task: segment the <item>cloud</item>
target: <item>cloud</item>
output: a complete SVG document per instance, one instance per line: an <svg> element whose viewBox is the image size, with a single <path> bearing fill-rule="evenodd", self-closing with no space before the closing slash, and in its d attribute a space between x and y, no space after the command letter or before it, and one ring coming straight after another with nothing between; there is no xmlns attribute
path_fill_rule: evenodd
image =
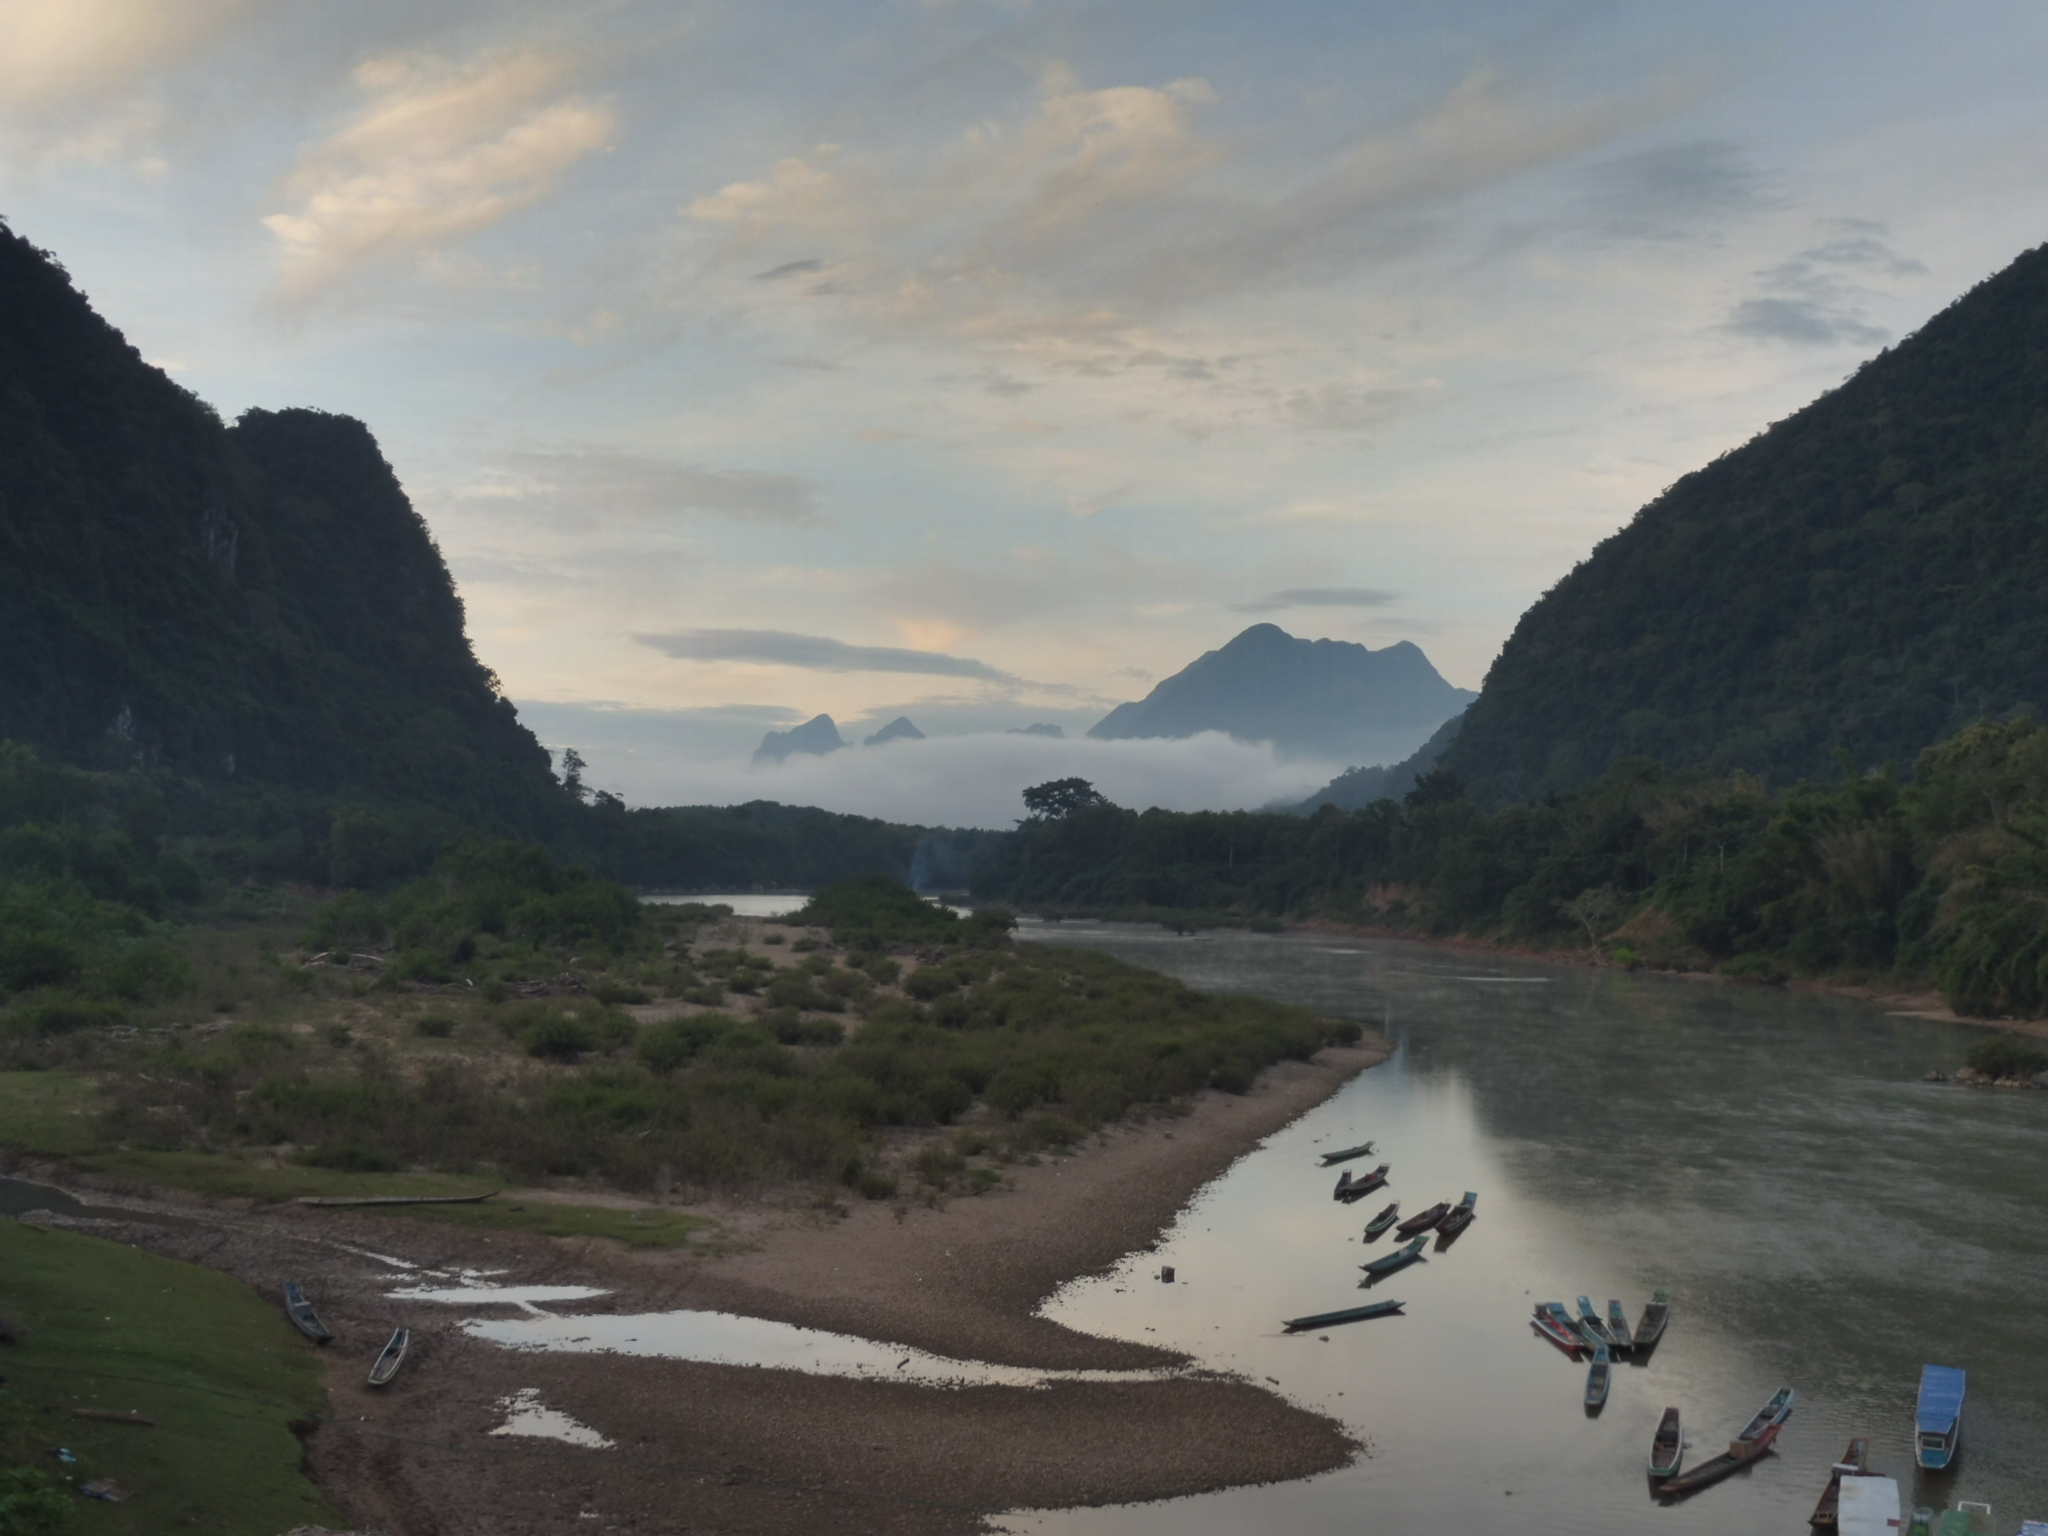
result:
<svg viewBox="0 0 2048 1536"><path fill-rule="evenodd" d="M135 171L153 178L169 169L162 152L178 121L153 89L157 78L199 52L236 17L259 7L259 0L0 0L0 146L14 169L49 160L101 163L129 159Z"/></svg>
<svg viewBox="0 0 2048 1536"><path fill-rule="evenodd" d="M813 486L796 476L747 470L715 470L598 446L584 446L558 450L521 450L502 455L492 470L456 493L461 501L513 503L541 513L643 518L702 513L741 522L820 527L829 521L817 507Z"/></svg>
<svg viewBox="0 0 2048 1536"><path fill-rule="evenodd" d="M740 661L828 672L884 672L957 677L1015 686L1023 681L977 660L903 648L851 645L826 637L771 630L739 629L693 629L664 634L640 634L633 637L640 643L677 659L701 661Z"/></svg>
<svg viewBox="0 0 2048 1536"><path fill-rule="evenodd" d="M1723 327L1730 333L1755 339L1781 341L1796 345L1831 345L1837 344L1880 345L1888 339L1888 331L1862 323L1854 314L1814 299L1766 297L1746 300L1736 306Z"/></svg>
<svg viewBox="0 0 2048 1536"><path fill-rule="evenodd" d="M1440 403L1447 391L1435 381L1416 385L1382 386L1327 385L1293 390L1281 400L1282 418L1302 430L1316 432L1363 432L1379 428L1414 410Z"/></svg>
<svg viewBox="0 0 2048 1536"><path fill-rule="evenodd" d="M486 229L546 196L574 164L608 145L616 123L609 106L569 91L570 61L538 50L489 54L462 64L415 56L385 56L360 65L352 78L372 99L352 121L305 153L284 187L293 208L262 220L278 241L280 294L304 302L370 263L407 253L434 252Z"/></svg>
<svg viewBox="0 0 2048 1536"><path fill-rule="evenodd" d="M1249 146L1205 131L1203 118L1217 95L1203 79L1089 89L1064 67L1046 70L1031 108L982 120L950 140L892 152L829 142L691 200L682 214L704 243L706 263L690 280L693 297L707 273L768 279L732 293L735 303L810 307L876 335L922 334L1029 355L1047 368L1083 371L1152 366L1191 383L1217 380L1222 360L1196 350L1161 346L1144 328L1214 298L1352 278L1359 260L1414 250L1431 215L1479 189L1582 152L1679 104L1672 87L1563 105L1519 89L1493 71L1479 70L1409 121L1283 168L1256 162Z"/></svg>
<svg viewBox="0 0 2048 1536"><path fill-rule="evenodd" d="M1716 230L1776 206L1778 199L1738 145L1721 139L1661 146L1609 159L1589 168L1585 174L1596 219L1612 234L1635 239L1675 239L1691 237L1706 229Z"/></svg>
<svg viewBox="0 0 2048 1536"><path fill-rule="evenodd" d="M1924 275L1926 268L1919 260L1898 253L1885 242L1885 226L1866 220L1835 220L1834 237L1758 274L1766 293L1738 302L1720 329L1746 338L1805 346L1843 345L1876 346L1889 340L1890 332L1865 323L1863 304L1875 291L1868 280Z"/></svg>
<svg viewBox="0 0 2048 1536"><path fill-rule="evenodd" d="M589 783L624 793L633 804L733 804L761 798L927 826L1007 828L1022 816L1021 790L1031 785L1071 775L1087 778L1114 802L1137 809L1242 809L1301 799L1335 776L1332 764L1282 762L1267 745L1247 745L1215 732L1178 740L1100 741L989 733L895 743L889 752L840 752L821 757L794 755L781 764L750 769L738 760L694 761L648 753L631 759L607 757L586 748Z"/></svg>
<svg viewBox="0 0 2048 1536"><path fill-rule="evenodd" d="M146 76L183 58L212 37L235 15L253 8L254 0L41 0L8 0L0 6L0 100L12 114L83 101L97 101L129 92Z"/></svg>
<svg viewBox="0 0 2048 1536"><path fill-rule="evenodd" d="M1338 588L1300 588L1277 591L1253 600L1228 605L1233 611L1245 613L1263 613L1301 607L1342 607L1365 608L1386 606L1398 600L1399 594L1378 589L1342 587Z"/></svg>

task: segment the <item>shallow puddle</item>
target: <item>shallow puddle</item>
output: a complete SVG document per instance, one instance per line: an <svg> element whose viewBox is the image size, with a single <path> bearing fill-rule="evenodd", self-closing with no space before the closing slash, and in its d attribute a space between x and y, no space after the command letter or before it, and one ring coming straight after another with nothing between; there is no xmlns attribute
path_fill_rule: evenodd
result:
<svg viewBox="0 0 2048 1536"><path fill-rule="evenodd" d="M1184 1374L1184 1369L1157 1371L1038 1370L957 1360L921 1351L827 1331L714 1311L680 1311L656 1314L557 1316L544 1314L514 1319L470 1319L461 1326L472 1336L510 1348L581 1353L614 1353L720 1364L797 1370L814 1374L941 1386L1039 1387L1055 1382L1127 1382L1160 1380Z"/></svg>
<svg viewBox="0 0 2048 1536"><path fill-rule="evenodd" d="M489 1432L495 1436L512 1436L545 1438L594 1449L612 1448L615 1443L596 1430L541 1402L537 1388L524 1388L498 1401L497 1406L508 1414L507 1422Z"/></svg>
<svg viewBox="0 0 2048 1536"><path fill-rule="evenodd" d="M608 1294L604 1289L577 1285L517 1285L505 1286L474 1282L443 1286L425 1285L391 1291L386 1294L395 1299L426 1301L455 1305L517 1305L531 1309L540 1303L586 1300Z"/></svg>

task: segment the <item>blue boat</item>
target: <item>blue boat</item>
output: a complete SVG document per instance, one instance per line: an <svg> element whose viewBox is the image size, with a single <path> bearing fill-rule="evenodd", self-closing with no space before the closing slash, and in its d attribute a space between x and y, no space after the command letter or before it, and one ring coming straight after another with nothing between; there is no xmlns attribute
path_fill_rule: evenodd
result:
<svg viewBox="0 0 2048 1536"><path fill-rule="evenodd" d="M1932 1470L1946 1469L1952 1462L1959 1448L1960 1422L1965 1394L1966 1374L1962 1369L1930 1364L1923 1367L1916 1413L1916 1457L1920 1467Z"/></svg>
<svg viewBox="0 0 2048 1536"><path fill-rule="evenodd" d="M1608 1347L1603 1345L1596 1348L1592 1364L1589 1368L1584 1397L1585 1407L1596 1412L1607 1401L1612 1377L1612 1356Z"/></svg>
<svg viewBox="0 0 2048 1536"><path fill-rule="evenodd" d="M1582 1295L1576 1298L1579 1311L1578 1329L1587 1340L1588 1344L1596 1349L1605 1347L1611 1350L1615 1344L1615 1340L1588 1296Z"/></svg>
<svg viewBox="0 0 2048 1536"><path fill-rule="evenodd" d="M1426 1262L1421 1253L1428 1240L1426 1234L1415 1238L1404 1247L1360 1266L1366 1272L1366 1279L1360 1282L1361 1287L1368 1287L1388 1275L1417 1262Z"/></svg>
<svg viewBox="0 0 2048 1536"><path fill-rule="evenodd" d="M1353 1322L1399 1314L1405 1303L1391 1300L1320 1314L1312 1315L1285 1321L1282 1326L1289 1334L1310 1329L1335 1326Z"/></svg>

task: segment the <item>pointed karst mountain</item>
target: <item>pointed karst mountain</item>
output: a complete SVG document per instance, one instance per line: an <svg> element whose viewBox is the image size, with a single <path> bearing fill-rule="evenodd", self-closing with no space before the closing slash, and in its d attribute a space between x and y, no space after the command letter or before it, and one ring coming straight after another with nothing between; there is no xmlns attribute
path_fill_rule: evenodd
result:
<svg viewBox="0 0 2048 1536"><path fill-rule="evenodd" d="M823 755L846 748L850 745L842 738L832 717L827 714L820 714L786 732L768 732L752 757L751 763L780 762L794 754Z"/></svg>
<svg viewBox="0 0 2048 1536"><path fill-rule="evenodd" d="M899 716L863 741L864 746L873 747L900 740L924 740L926 735L906 716Z"/></svg>
<svg viewBox="0 0 2048 1536"><path fill-rule="evenodd" d="M235 780L436 805L481 823L528 830L561 804L546 754L470 651L460 602L435 543L361 423L311 410L248 411L233 428L140 355L94 311L54 260L0 223L0 734L66 762L167 768L200 783Z"/></svg>
<svg viewBox="0 0 2048 1536"><path fill-rule="evenodd" d="M1585 785L1619 757L1639 754L1716 773L1740 769L1779 782L1856 770L1899 763L1979 717L2023 706L2048 710L2048 246L2022 256L1817 401L1668 489L1540 599L1520 620L1444 761L1478 797L1496 802Z"/></svg>
<svg viewBox="0 0 2048 1536"><path fill-rule="evenodd" d="M1446 682L1416 645L1402 641L1377 652L1357 643L1295 638L1271 623L1256 624L1157 685L1144 700L1120 705L1087 733L1096 739L1179 738L1216 730L1246 741L1271 741L1284 754L1352 764L1396 762L1412 753L1445 721L1463 710L1475 695Z"/></svg>

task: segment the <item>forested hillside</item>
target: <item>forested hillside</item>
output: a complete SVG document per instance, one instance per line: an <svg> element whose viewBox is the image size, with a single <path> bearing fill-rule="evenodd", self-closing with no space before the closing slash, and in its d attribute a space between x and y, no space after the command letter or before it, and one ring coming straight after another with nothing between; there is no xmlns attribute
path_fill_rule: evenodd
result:
<svg viewBox="0 0 2048 1536"><path fill-rule="evenodd" d="M468 648L460 601L431 538L361 423L313 411L251 412L233 429L139 354L89 306L55 261L0 225L0 656L0 735L81 765L158 767L206 784L246 781L327 794L343 791L440 808L465 820L540 834L561 814L547 756Z"/></svg>
<svg viewBox="0 0 2048 1536"><path fill-rule="evenodd" d="M1588 785L1621 757L1646 754L1672 767L1759 774L1776 783L1836 775L1842 752L1858 771L1898 763L1974 721L2021 704L2048 705L2048 246L2023 256L1821 399L1670 488L1534 605L1517 625L1445 760L1481 801L1495 804Z"/></svg>
<svg viewBox="0 0 2048 1536"><path fill-rule="evenodd" d="M1132 812L1076 793L993 849L977 869L974 894L1039 910L1105 913L1188 924L1290 918L1599 953L1619 961L1764 979L1796 974L1939 987L1958 1011L1980 1015L2048 1014L2048 728L2022 720L1981 723L1919 756L1912 776L1853 776L1774 791L1752 777L1668 772L1649 759L1623 759L1585 790L1493 809L1474 803L1447 769L1425 775L1407 796L1348 812L1327 806L1315 814Z"/></svg>

